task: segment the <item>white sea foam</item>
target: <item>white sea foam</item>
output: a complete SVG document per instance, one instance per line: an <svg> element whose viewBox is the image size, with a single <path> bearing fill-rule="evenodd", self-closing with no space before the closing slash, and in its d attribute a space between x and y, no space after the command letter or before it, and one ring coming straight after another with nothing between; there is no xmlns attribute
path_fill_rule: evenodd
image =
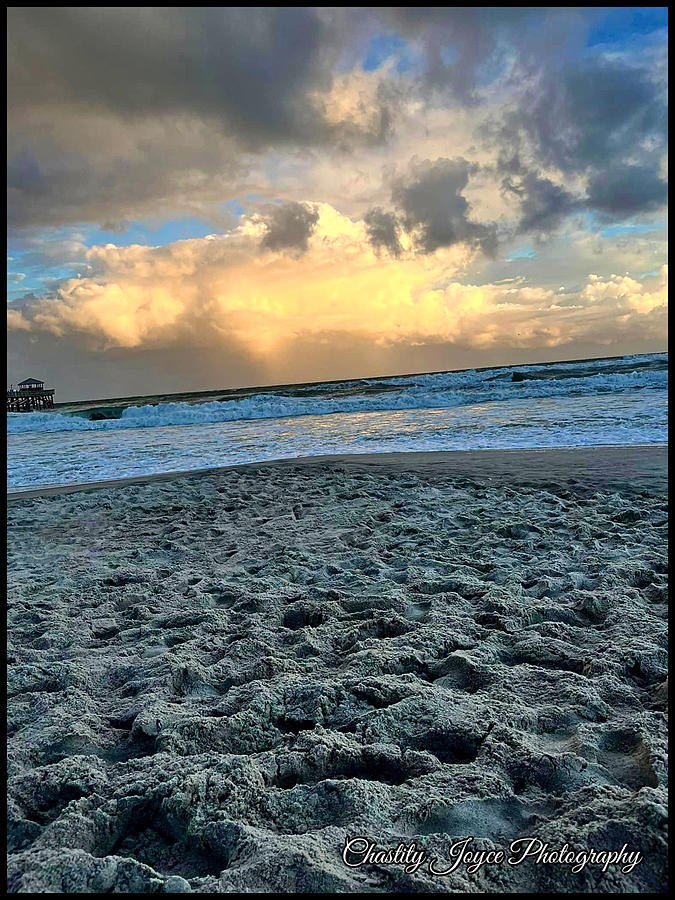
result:
<svg viewBox="0 0 675 900"><path fill-rule="evenodd" d="M17 488L41 484L60 484L267 460L329 454L435 450L504 449L645 444L667 442L667 355L647 356L486 370L474 370L269 389L221 399L218 393L147 398L146 404L131 405L135 400L73 404L59 411L8 415L8 487ZM115 417L89 420L89 415Z"/></svg>
<svg viewBox="0 0 675 900"><path fill-rule="evenodd" d="M74 413L40 412L7 415L7 433L98 431L175 426L348 413L426 409L446 409L479 403L491 403L516 399L520 400L627 392L643 389L667 389L667 371L643 369L630 372L597 373L579 377L538 378L514 383L510 379L514 369L479 371L473 371L418 376L388 380L389 385L397 385L399 389L373 394L353 393L347 396L334 393L348 383L324 385L321 395L304 396L298 391L294 397L281 392L257 394L239 399L201 402L164 402L153 405L131 406L118 410L119 417L92 421ZM535 371L535 367L518 367L527 376ZM376 386L378 382L370 381L369 386Z"/></svg>

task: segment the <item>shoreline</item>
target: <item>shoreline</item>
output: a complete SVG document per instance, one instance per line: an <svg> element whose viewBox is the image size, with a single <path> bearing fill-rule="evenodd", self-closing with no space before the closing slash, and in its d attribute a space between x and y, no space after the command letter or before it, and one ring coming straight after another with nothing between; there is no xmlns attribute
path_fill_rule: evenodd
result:
<svg viewBox="0 0 675 900"><path fill-rule="evenodd" d="M498 478L514 483L528 483L554 478L572 480L585 479L594 486L631 486L635 489L654 489L661 493L667 491L667 443L639 445L602 445L594 447L421 451L326 455L269 460L198 469L149 474L97 481L29 487L7 492L7 503L26 500L174 480L207 477L229 472L259 469L322 467L345 467L352 471L376 468L439 475L488 479Z"/></svg>

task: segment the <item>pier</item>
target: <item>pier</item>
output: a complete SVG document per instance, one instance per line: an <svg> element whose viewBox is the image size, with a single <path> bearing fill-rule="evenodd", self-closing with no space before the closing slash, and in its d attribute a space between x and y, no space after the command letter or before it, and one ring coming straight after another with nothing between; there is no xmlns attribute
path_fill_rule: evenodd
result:
<svg viewBox="0 0 675 900"><path fill-rule="evenodd" d="M55 389L45 389L44 382L33 378L29 378L19 383L17 389L11 389L7 391L7 412L28 412L53 408Z"/></svg>

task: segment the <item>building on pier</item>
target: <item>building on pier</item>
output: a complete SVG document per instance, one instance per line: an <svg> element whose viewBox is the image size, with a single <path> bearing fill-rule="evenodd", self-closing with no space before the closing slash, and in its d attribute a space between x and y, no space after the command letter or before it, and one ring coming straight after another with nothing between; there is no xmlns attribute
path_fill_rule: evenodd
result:
<svg viewBox="0 0 675 900"><path fill-rule="evenodd" d="M17 389L12 388L7 391L7 412L28 412L53 408L55 389L45 389L44 382L33 378L28 378L18 384Z"/></svg>

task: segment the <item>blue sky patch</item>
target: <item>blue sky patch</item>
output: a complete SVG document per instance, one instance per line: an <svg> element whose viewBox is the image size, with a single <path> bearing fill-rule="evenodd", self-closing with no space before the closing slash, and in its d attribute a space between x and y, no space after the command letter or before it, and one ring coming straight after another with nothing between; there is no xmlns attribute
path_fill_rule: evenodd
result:
<svg viewBox="0 0 675 900"><path fill-rule="evenodd" d="M668 27L668 7L615 7L610 10L607 15L595 24L590 30L587 41L587 46L591 47L601 44L620 44L634 41L637 36L648 35Z"/></svg>
<svg viewBox="0 0 675 900"><path fill-rule="evenodd" d="M373 71L377 69L394 53L402 48L405 43L399 34L396 33L375 35L371 38L370 43L363 60L362 67L364 71Z"/></svg>

